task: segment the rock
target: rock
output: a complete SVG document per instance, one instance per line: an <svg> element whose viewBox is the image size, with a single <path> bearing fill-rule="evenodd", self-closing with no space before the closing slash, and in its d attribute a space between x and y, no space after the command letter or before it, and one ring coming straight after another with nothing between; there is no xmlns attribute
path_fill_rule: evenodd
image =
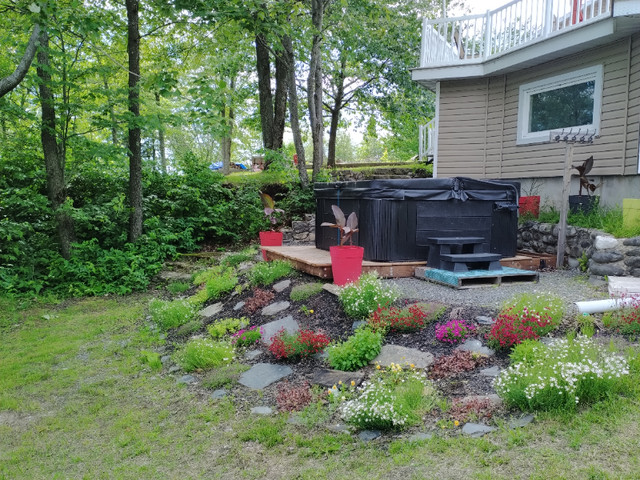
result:
<svg viewBox="0 0 640 480"><path fill-rule="evenodd" d="M160 360L163 365L171 362L171 356L169 355L163 355Z"/></svg>
<svg viewBox="0 0 640 480"><path fill-rule="evenodd" d="M492 325L495 323L495 319L491 317L487 316L477 316L476 318L475 316L475 321L480 325Z"/></svg>
<svg viewBox="0 0 640 480"><path fill-rule="evenodd" d="M500 373L500 369L498 366L494 366L489 368L484 369L479 372L481 376L492 377L497 377Z"/></svg>
<svg viewBox="0 0 640 480"><path fill-rule="evenodd" d="M174 373L179 371L182 369L179 366L175 365L171 366L168 371L170 373Z"/></svg>
<svg viewBox="0 0 640 480"><path fill-rule="evenodd" d="M624 264L628 266L633 268L637 268L640 267L640 257L629 257L624 260Z"/></svg>
<svg viewBox="0 0 640 480"><path fill-rule="evenodd" d="M534 420L534 416L532 414L528 414L519 418L512 419L508 424L508 428L513 429L520 428L524 427L529 424Z"/></svg>
<svg viewBox="0 0 640 480"><path fill-rule="evenodd" d="M451 311L449 315L449 319L451 320L455 319L459 319L463 318L464 311L464 307L456 307L451 310Z"/></svg>
<svg viewBox="0 0 640 480"><path fill-rule="evenodd" d="M270 346L272 342L272 338L281 330L283 329L289 333L293 334L299 331L299 324L295 321L291 315L289 315L278 320L267 323L262 326L262 341L265 345Z"/></svg>
<svg viewBox="0 0 640 480"><path fill-rule="evenodd" d="M597 251L591 256L591 260L595 261L595 262L603 264L608 263L613 263L622 260L624 257L624 255L616 251Z"/></svg>
<svg viewBox="0 0 640 480"><path fill-rule="evenodd" d="M361 441L368 442L380 437L381 436L381 432L376 430L364 430L359 433L358 437Z"/></svg>
<svg viewBox="0 0 640 480"><path fill-rule="evenodd" d="M243 373L239 379L239 383L249 388L256 389L262 389L283 378L293 373L293 371L290 367L282 365L276 365L264 363L258 363L249 370Z"/></svg>
<svg viewBox="0 0 640 480"><path fill-rule="evenodd" d="M336 424L331 424L326 426L327 430L328 430L335 433L350 433L350 430L348 426L344 424L338 424L340 423Z"/></svg>
<svg viewBox="0 0 640 480"><path fill-rule="evenodd" d="M594 245L597 250L603 250L615 248L618 246L618 241L615 237L609 236L597 235L595 239Z"/></svg>
<svg viewBox="0 0 640 480"><path fill-rule="evenodd" d="M488 356L492 356L495 352L491 349L487 347L482 345L482 343L478 340L473 339L469 339L456 348L456 350L467 351L484 355Z"/></svg>
<svg viewBox="0 0 640 480"><path fill-rule="evenodd" d="M422 433L417 433L413 434L407 438L408 443L409 442L416 442L428 440L432 438L433 438L433 434L421 432Z"/></svg>
<svg viewBox="0 0 640 480"><path fill-rule="evenodd" d="M462 429L462 433L466 435L470 436L474 438L478 438L483 436L496 430L496 428L488 426L481 424L470 423L466 423Z"/></svg>
<svg viewBox="0 0 640 480"><path fill-rule="evenodd" d="M541 223L540 225L539 223L538 230L539 232L545 234L552 233L554 225L546 223Z"/></svg>
<svg viewBox="0 0 640 480"><path fill-rule="evenodd" d="M201 310L200 309L199 315L203 317L210 317L216 315L222 311L223 309L223 305L221 302L217 302L217 303L210 305L205 308Z"/></svg>
<svg viewBox="0 0 640 480"><path fill-rule="evenodd" d="M640 236L636 236L636 237L629 238L624 240L623 243L626 246L640 246Z"/></svg>
<svg viewBox="0 0 640 480"><path fill-rule="evenodd" d="M216 389L211 395L211 399L218 400L216 399L220 399L226 397L228 393L226 389Z"/></svg>
<svg viewBox="0 0 640 480"><path fill-rule="evenodd" d="M267 406L256 406L258 407L254 407L250 410L252 414L263 415L271 415L273 412L272 408L271 408Z"/></svg>
<svg viewBox="0 0 640 480"><path fill-rule="evenodd" d="M413 364L417 368L425 369L432 364L434 360L434 356L428 352L423 352L419 350L396 345L383 345L381 352L371 363L377 363L383 366L388 366L392 363L403 365L408 364Z"/></svg>
<svg viewBox="0 0 640 480"><path fill-rule="evenodd" d="M188 273L171 271L164 271L159 274L159 278L163 280L172 281L176 281L191 282L192 275Z"/></svg>
<svg viewBox="0 0 640 480"><path fill-rule="evenodd" d="M630 270L629 274L634 277L640 277L640 268L638 268Z"/></svg>
<svg viewBox="0 0 640 480"><path fill-rule="evenodd" d="M304 425L304 422L300 415L291 413L288 417L286 422L287 424L296 425Z"/></svg>
<svg viewBox="0 0 640 480"><path fill-rule="evenodd" d="M626 255L629 256L640 256L640 248L636 248L638 249L631 249L626 252Z"/></svg>
<svg viewBox="0 0 640 480"><path fill-rule="evenodd" d="M287 279L274 284L272 288L277 292L280 293L287 289L291 284L291 279Z"/></svg>
<svg viewBox="0 0 640 480"><path fill-rule="evenodd" d="M360 327L367 324L367 322L365 321L354 321L352 324L352 330L354 331L358 329Z"/></svg>
<svg viewBox="0 0 640 480"><path fill-rule="evenodd" d="M571 256L567 258L567 262L570 269L574 270L579 268L580 267L580 263L578 259L573 257L574 256Z"/></svg>
<svg viewBox="0 0 640 480"><path fill-rule="evenodd" d="M245 304L245 302L243 301L241 301L237 303L236 304L233 308L234 311L237 311L243 308Z"/></svg>
<svg viewBox="0 0 640 480"><path fill-rule="evenodd" d="M469 403L482 402L487 402L493 407L499 407L503 404L503 400L496 394L489 394L487 395L471 395L461 398L458 402L464 405Z"/></svg>
<svg viewBox="0 0 640 480"><path fill-rule="evenodd" d="M261 314L267 316L273 316L289 308L291 303L287 301L280 301L267 306L262 309Z"/></svg>
<svg viewBox="0 0 640 480"><path fill-rule="evenodd" d="M601 264L589 262L589 273L593 275L610 276L623 276L625 273L625 269L619 266L610 264Z"/></svg>
<svg viewBox="0 0 640 480"><path fill-rule="evenodd" d="M352 381L358 386L364 378L364 374L361 372L349 372L327 369L318 369L313 374L311 381L312 384L320 385L326 387L331 387L334 385L338 385L341 381L344 386L350 386Z"/></svg>
<svg viewBox="0 0 640 480"><path fill-rule="evenodd" d="M255 350L250 350L246 352L244 357L245 357L246 360L253 360L262 354L262 352L261 350L253 349Z"/></svg>
<svg viewBox="0 0 640 480"><path fill-rule="evenodd" d="M198 382L197 378L191 375L187 374L188 375L184 375L177 380L178 385L179 384L194 384Z"/></svg>
<svg viewBox="0 0 640 480"><path fill-rule="evenodd" d="M324 283L323 288L324 290L337 296L340 292L341 291L341 287L334 284L328 283Z"/></svg>

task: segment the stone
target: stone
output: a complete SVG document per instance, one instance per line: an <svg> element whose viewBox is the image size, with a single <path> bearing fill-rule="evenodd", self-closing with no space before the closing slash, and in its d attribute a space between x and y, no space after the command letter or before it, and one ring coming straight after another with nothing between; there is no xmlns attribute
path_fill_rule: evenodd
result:
<svg viewBox="0 0 640 480"><path fill-rule="evenodd" d="M175 365L174 365L170 367L168 371L170 373L174 373L179 371L182 369L179 366Z"/></svg>
<svg viewBox="0 0 640 480"><path fill-rule="evenodd" d="M354 331L358 329L360 327L367 324L367 322L365 321L354 321L352 324L352 330Z"/></svg>
<svg viewBox="0 0 640 480"><path fill-rule="evenodd" d="M624 260L624 264L628 266L633 268L637 268L640 267L640 257L629 257Z"/></svg>
<svg viewBox="0 0 640 480"><path fill-rule="evenodd" d="M428 440L432 438L433 438L433 434L429 433L419 432L421 433L417 433L413 434L407 438L408 443L409 442L418 442Z"/></svg>
<svg viewBox="0 0 640 480"><path fill-rule="evenodd" d="M350 433L350 429L347 425L338 423L339 424L331 424L326 426L327 430L328 430L335 433Z"/></svg>
<svg viewBox="0 0 640 480"><path fill-rule="evenodd" d="M487 347L482 345L481 341L474 339L469 339L456 348L456 350L467 351L488 356L492 356L495 352L491 349Z"/></svg>
<svg viewBox="0 0 640 480"><path fill-rule="evenodd" d="M529 414L524 416L510 420L508 424L508 428L513 429L520 428L524 427L529 424L534 420L534 416L531 414Z"/></svg>
<svg viewBox="0 0 640 480"><path fill-rule="evenodd" d="M466 435L470 436L474 438L479 438L483 436L496 430L496 428L488 426L481 424L470 423L466 423L462 429L462 433Z"/></svg>
<svg viewBox="0 0 640 480"><path fill-rule="evenodd" d="M492 377L497 377L500 373L500 369L498 366L494 366L489 368L483 369L479 372L481 376Z"/></svg>
<svg viewBox="0 0 640 480"><path fill-rule="evenodd" d="M349 372L327 369L318 369L313 374L311 381L312 384L320 385L326 387L331 387L334 385L339 385L340 381L344 386L350 386L352 381L358 386L364 378L364 374L361 372Z"/></svg>
<svg viewBox="0 0 640 480"><path fill-rule="evenodd" d="M177 380L178 385L179 384L194 384L198 382L197 378L191 375L187 374L188 375L184 375Z"/></svg>
<svg viewBox="0 0 640 480"><path fill-rule="evenodd" d="M258 363L249 370L243 373L239 379L239 383L249 388L256 389L262 389L283 378L292 374L293 370L288 366L263 363Z"/></svg>
<svg viewBox="0 0 640 480"><path fill-rule="evenodd" d="M258 357L262 354L262 351L261 350L253 349L255 350L250 350L245 353L244 358L247 360L253 360Z"/></svg>
<svg viewBox="0 0 640 480"><path fill-rule="evenodd" d="M470 395L462 398L457 402L463 405L470 403L483 402L487 402L493 407L499 407L503 404L503 400L496 394L489 394L487 395Z"/></svg>
<svg viewBox="0 0 640 480"><path fill-rule="evenodd" d="M233 310L236 311L237 311L243 308L245 304L244 300L239 302L237 302L235 306L234 304Z"/></svg>
<svg viewBox="0 0 640 480"><path fill-rule="evenodd" d="M226 389L216 389L211 395L211 399L218 400L216 399L220 399L226 397L228 393Z"/></svg>
<svg viewBox="0 0 640 480"><path fill-rule="evenodd" d="M618 241L615 237L611 236L597 235L595 239L594 245L597 250L605 250L615 248L618 246Z"/></svg>
<svg viewBox="0 0 640 480"><path fill-rule="evenodd" d="M277 292L280 293L287 289L291 284L291 279L287 279L274 284L272 288Z"/></svg>
<svg viewBox="0 0 640 480"><path fill-rule="evenodd" d="M495 323L495 319L491 317L487 316L477 316L476 318L475 316L475 321L480 325L492 325Z"/></svg>
<svg viewBox="0 0 640 480"><path fill-rule="evenodd" d="M597 251L590 257L593 261L601 264L618 262L624 258L624 255L617 251Z"/></svg>
<svg viewBox="0 0 640 480"><path fill-rule="evenodd" d="M328 352L325 351L327 350L322 350L322 351L315 353L313 356L316 360L323 361L327 359L328 357Z"/></svg>
<svg viewBox="0 0 640 480"><path fill-rule="evenodd" d="M290 302L286 301L280 301L267 306L262 309L261 314L265 316L274 316L290 307Z"/></svg>
<svg viewBox="0 0 640 480"><path fill-rule="evenodd" d="M163 355L160 360L163 365L171 362L171 356L169 355Z"/></svg>
<svg viewBox="0 0 640 480"><path fill-rule="evenodd" d="M361 441L368 442L376 439L380 437L381 436L381 432L376 430L364 430L359 433L358 437Z"/></svg>
<svg viewBox="0 0 640 480"><path fill-rule="evenodd" d="M640 268L635 268L637 269L631 269L629 272L630 275L634 277L640 277Z"/></svg>
<svg viewBox="0 0 640 480"><path fill-rule="evenodd" d="M624 240L623 243L626 246L640 246L640 236L636 236L636 237L629 238Z"/></svg>
<svg viewBox="0 0 640 480"><path fill-rule="evenodd" d="M417 368L423 369L429 367L434 362L434 356L428 352L423 352L419 350L396 345L384 345L382 348L380 354L370 363L377 363L383 366L388 366L392 363L403 365L408 364L413 364Z"/></svg>
<svg viewBox="0 0 640 480"><path fill-rule="evenodd" d="M627 256L640 256L640 249L629 249L626 253Z"/></svg>
<svg viewBox="0 0 640 480"><path fill-rule="evenodd" d="M594 276L590 276L588 281L591 286L598 288L605 287L607 286L607 282L603 279Z"/></svg>
<svg viewBox="0 0 640 480"><path fill-rule="evenodd" d="M267 406L258 406L251 408L251 410L250 410L252 414L263 415L270 415L273 413L273 409Z"/></svg>
<svg viewBox="0 0 640 480"><path fill-rule="evenodd" d="M554 225L552 224L545 223L541 223L540 225L539 223L538 230L539 232L545 234L552 233Z"/></svg>
<svg viewBox="0 0 640 480"><path fill-rule="evenodd" d="M200 309L199 315L203 317L210 317L216 315L222 311L223 309L223 305L221 302L217 302L217 303L210 305L205 308L201 310Z"/></svg>
<svg viewBox="0 0 640 480"><path fill-rule="evenodd" d="M601 264L595 263L590 262L588 272L593 275L610 276L623 276L625 273L625 269L617 265L609 264Z"/></svg>
<svg viewBox="0 0 640 480"><path fill-rule="evenodd" d="M325 283L323 286L323 289L328 292L337 296L338 296L341 290L341 287L337 285L329 283Z"/></svg>
<svg viewBox="0 0 640 480"><path fill-rule="evenodd" d="M163 280L172 281L182 281L186 282L191 283L191 279L192 275L188 273L171 271L164 271L159 274L159 278Z"/></svg>
<svg viewBox="0 0 640 480"><path fill-rule="evenodd" d="M449 319L451 320L455 319L459 319L463 318L464 314L464 308L462 307L456 307L451 310L451 311L449 315Z"/></svg>
<svg viewBox="0 0 640 480"><path fill-rule="evenodd" d="M265 345L270 346L272 342L272 338L281 330L283 329L287 332L293 334L299 331L299 324L289 315L278 320L273 321L266 324L262 325L262 341Z"/></svg>
<svg viewBox="0 0 640 480"><path fill-rule="evenodd" d="M571 256L567 258L567 262L570 269L574 270L579 268L580 267L580 263L578 259L573 256Z"/></svg>
<svg viewBox="0 0 640 480"><path fill-rule="evenodd" d="M305 214L304 217L305 221L313 225L315 224L315 214Z"/></svg>
<svg viewBox="0 0 640 480"><path fill-rule="evenodd" d="M297 414L290 414L287 419L286 423L288 424L295 425L304 425L305 423L303 419Z"/></svg>

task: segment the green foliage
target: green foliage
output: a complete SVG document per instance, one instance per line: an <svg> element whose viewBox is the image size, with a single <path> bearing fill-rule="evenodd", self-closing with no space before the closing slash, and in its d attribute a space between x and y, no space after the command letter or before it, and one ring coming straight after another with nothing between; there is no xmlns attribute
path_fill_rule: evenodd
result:
<svg viewBox="0 0 640 480"><path fill-rule="evenodd" d="M149 305L149 312L152 320L164 331L176 328L188 322L194 318L197 312L192 304L185 300L164 301L157 299L152 299Z"/></svg>
<svg viewBox="0 0 640 480"><path fill-rule="evenodd" d="M140 352L140 361L144 364L149 365L150 368L155 371L162 369L161 357L159 353L144 350Z"/></svg>
<svg viewBox="0 0 640 480"><path fill-rule="evenodd" d="M392 288L383 284L375 272L362 275L357 283L348 284L340 290L339 296L339 300L345 312L349 317L365 319L380 307L386 306L390 304L398 298L398 293Z"/></svg>
<svg viewBox="0 0 640 480"><path fill-rule="evenodd" d="M181 338L185 338L200 330L202 328L203 324L201 319L193 319L178 327L175 331L176 337Z"/></svg>
<svg viewBox="0 0 640 480"><path fill-rule="evenodd" d="M332 368L344 371L353 371L365 366L379 354L382 346L383 336L381 332L374 332L367 328L361 327L350 337L346 341L333 345L328 348L328 361Z"/></svg>
<svg viewBox="0 0 640 480"><path fill-rule="evenodd" d="M233 348L229 343L223 342L215 342L209 339L203 338L197 338L191 340L187 343L174 354L174 360L187 372L191 372L195 370L212 368L230 364L233 360Z"/></svg>
<svg viewBox="0 0 640 480"><path fill-rule="evenodd" d="M216 299L229 292L238 284L238 278L234 269L217 266L197 274L194 278L194 283L197 285L205 284L206 298L205 301L212 298ZM205 297L205 294L199 294L198 299L193 299L196 301L204 297Z"/></svg>
<svg viewBox="0 0 640 480"><path fill-rule="evenodd" d="M202 383L204 387L212 389L218 389L224 387L230 386L236 383L242 373L250 369L249 365L238 363L231 363L231 364L218 367L208 371L205 375Z"/></svg>
<svg viewBox="0 0 640 480"><path fill-rule="evenodd" d="M171 282L166 287L169 292L174 295L182 293L188 290L191 286L189 283L183 282Z"/></svg>
<svg viewBox="0 0 640 480"><path fill-rule="evenodd" d="M290 295L290 299L293 301L303 301L321 292L323 288L323 284L319 282L312 283L308 283L294 286L291 290Z"/></svg>
<svg viewBox="0 0 640 480"><path fill-rule="evenodd" d="M258 251L255 247L250 247L238 252L230 253L223 258L220 263L222 267L234 268L244 262L252 261L255 257Z"/></svg>
<svg viewBox="0 0 640 480"><path fill-rule="evenodd" d="M585 337L579 337L575 339L556 339L548 346L538 342L525 342L515 347L512 356L513 364L501 373L495 383L496 392L504 399L506 404L525 410L557 410L574 411L579 404L590 404L622 391L627 384L625 377L629 375L629 364L622 356L613 351L608 351L600 345Z"/></svg>
<svg viewBox="0 0 640 480"><path fill-rule="evenodd" d="M248 273L248 278L251 284L257 286L257 285L264 286L270 285L279 279L291 275L293 268L289 262L281 260L276 260L269 262L261 262L255 265Z"/></svg>
<svg viewBox="0 0 640 480"><path fill-rule="evenodd" d="M265 447L270 448L275 446L283 442L284 438L282 434L285 420L281 417L275 418L250 418L247 423L247 427L240 432L238 436L240 440L245 442L250 441L254 441L259 443Z"/></svg>
<svg viewBox="0 0 640 480"><path fill-rule="evenodd" d="M604 207L599 205L591 211L587 213L581 211L573 213L569 213L567 223L573 226L585 228L598 229L608 233L618 238L626 238L640 235L640 226L630 227L624 227L623 222L623 215L622 208L618 206L612 208ZM542 223L558 223L560 215L558 211L552 207L545 207L540 210L540 214L537 220Z"/></svg>
<svg viewBox="0 0 640 480"><path fill-rule="evenodd" d="M215 339L220 339L227 335L232 334L245 327L249 324L249 319L245 316L240 318L225 318L217 320L208 326L207 329L210 336Z"/></svg>
<svg viewBox="0 0 640 480"><path fill-rule="evenodd" d="M603 323L607 328L611 328L624 335L634 338L640 336L640 297L630 297L623 308L609 312L606 312L603 316Z"/></svg>

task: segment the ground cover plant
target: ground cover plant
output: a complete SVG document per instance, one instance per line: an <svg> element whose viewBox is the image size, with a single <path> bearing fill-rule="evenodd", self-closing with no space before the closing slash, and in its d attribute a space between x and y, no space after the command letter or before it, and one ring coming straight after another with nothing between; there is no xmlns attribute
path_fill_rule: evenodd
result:
<svg viewBox="0 0 640 480"><path fill-rule="evenodd" d="M346 314L350 317L362 319L366 319L380 307L388 306L397 299L399 294L392 288L383 285L376 272L364 273L357 282L348 284L341 289L339 295L339 300Z"/></svg>
<svg viewBox="0 0 640 480"><path fill-rule="evenodd" d="M420 304L414 304L403 308L395 307L380 307L369 316L367 323L372 330L376 331L381 330L384 334L388 331L401 332L411 332L425 327L431 320L433 316L428 314L424 306Z"/></svg>
<svg viewBox="0 0 640 480"><path fill-rule="evenodd" d="M253 326L246 329L243 328L238 331L232 335L231 340L232 345L239 347L250 347L256 345L262 338L263 334L262 329L255 326Z"/></svg>
<svg viewBox="0 0 640 480"><path fill-rule="evenodd" d="M196 314L196 310L192 304L185 300L165 301L153 298L149 304L149 313L152 320L164 331L181 326L194 318Z"/></svg>
<svg viewBox="0 0 640 480"><path fill-rule="evenodd" d="M436 339L442 342L453 344L459 343L465 340L475 332L476 328L473 324L461 319L452 319L443 324L436 324Z"/></svg>
<svg viewBox="0 0 640 480"><path fill-rule="evenodd" d="M365 366L379 354L382 346L383 336L381 331L375 332L367 327L359 327L353 335L343 342L332 345L328 348L328 361L332 368L345 371L352 371Z"/></svg>
<svg viewBox="0 0 640 480"><path fill-rule="evenodd" d="M290 295L290 299L294 301L304 301L320 292L323 288L323 284L319 282L314 282L294 286L291 290Z"/></svg>
<svg viewBox="0 0 640 480"><path fill-rule="evenodd" d="M269 351L278 359L291 359L309 356L321 352L331 341L329 337L322 332L318 332L308 329L302 329L294 333L290 333L283 329L272 338L269 347Z"/></svg>
<svg viewBox="0 0 640 480"><path fill-rule="evenodd" d="M640 334L640 297L633 297L628 299L628 304L620 309L605 313L602 318L603 323L605 327L613 329L618 332L630 337L638 337Z"/></svg>
<svg viewBox="0 0 640 480"><path fill-rule="evenodd" d="M456 350L452 354L443 356L436 359L429 369L429 377L434 379L445 378L464 372L469 371L487 364L488 358L484 355L473 353L468 351Z"/></svg>
<svg viewBox="0 0 640 480"><path fill-rule="evenodd" d="M270 285L277 280L290 275L293 271L293 268L289 262L281 260L277 260L269 262L259 262L249 271L248 276L250 283L255 286L265 286Z"/></svg>
<svg viewBox="0 0 640 480"><path fill-rule="evenodd" d="M229 317L215 320L212 324L208 325L207 330L210 336L215 339L220 339L231 334L235 334L239 330L249 325L249 318L245 317Z"/></svg>
<svg viewBox="0 0 640 480"><path fill-rule="evenodd" d="M221 341L214 341L210 339L202 338L195 338L190 340L174 354L175 361L187 372L191 372L195 370L206 369L223 365L228 365L233 361L234 357L233 349L229 343Z"/></svg>
<svg viewBox="0 0 640 480"><path fill-rule="evenodd" d="M275 292L257 288L253 288L253 295L245 301L244 309L247 313L251 314L262 308L266 306L271 302L274 297L274 293Z"/></svg>

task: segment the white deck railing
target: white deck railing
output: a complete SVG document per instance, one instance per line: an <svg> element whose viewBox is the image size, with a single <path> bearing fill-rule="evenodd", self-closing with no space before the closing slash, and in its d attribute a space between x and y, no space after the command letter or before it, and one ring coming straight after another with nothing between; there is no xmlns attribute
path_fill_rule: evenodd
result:
<svg viewBox="0 0 640 480"><path fill-rule="evenodd" d="M456 18L430 19L423 19L420 67L426 68L437 66L458 65L462 63L480 63L519 47L554 36L611 16L613 0L515 0L504 6L483 15L474 15Z"/></svg>
<svg viewBox="0 0 640 480"><path fill-rule="evenodd" d="M433 119L426 124L419 126L419 162L424 160L434 156L435 136L435 119Z"/></svg>

